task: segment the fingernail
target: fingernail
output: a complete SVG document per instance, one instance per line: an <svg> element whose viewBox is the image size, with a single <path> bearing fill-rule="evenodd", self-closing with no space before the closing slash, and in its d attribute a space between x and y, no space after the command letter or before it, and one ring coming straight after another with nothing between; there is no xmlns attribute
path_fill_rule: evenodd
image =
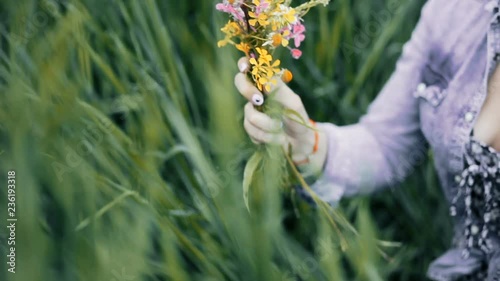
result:
<svg viewBox="0 0 500 281"><path fill-rule="evenodd" d="M256 94L255 93L252 97L252 103L255 105L259 106L263 104L264 103L264 99L262 95Z"/></svg>
<svg viewBox="0 0 500 281"><path fill-rule="evenodd" d="M248 68L248 64L246 62L242 62L244 63L239 64L239 68L240 72L244 73Z"/></svg>

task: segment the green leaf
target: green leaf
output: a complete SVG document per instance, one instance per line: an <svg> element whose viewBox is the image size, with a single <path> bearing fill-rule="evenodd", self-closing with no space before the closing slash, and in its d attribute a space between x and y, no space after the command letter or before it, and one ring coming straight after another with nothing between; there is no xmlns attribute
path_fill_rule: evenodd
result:
<svg viewBox="0 0 500 281"><path fill-rule="evenodd" d="M284 112L287 118L312 130L316 131L317 129L309 125L309 122L305 120L304 119L301 114L294 110L290 109L285 109ZM297 117L299 119L297 119L293 117Z"/></svg>
<svg viewBox="0 0 500 281"><path fill-rule="evenodd" d="M262 162L263 158L262 152L258 151L256 151L251 157L247 163L244 170L243 183L243 190L244 202L249 212L250 210L248 200L248 195L251 183L252 183L253 176L259 165Z"/></svg>

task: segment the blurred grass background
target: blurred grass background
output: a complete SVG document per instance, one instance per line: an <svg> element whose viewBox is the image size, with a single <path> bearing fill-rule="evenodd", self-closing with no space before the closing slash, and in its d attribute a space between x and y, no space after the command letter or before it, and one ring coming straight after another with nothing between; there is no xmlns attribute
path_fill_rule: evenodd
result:
<svg viewBox="0 0 500 281"><path fill-rule="evenodd" d="M346 233L350 246L344 253L339 249L338 236L323 214L300 198L292 188L281 188L276 163L266 163L266 174L254 192L253 211L250 215L244 207L241 185L243 165L254 149L242 131L242 99L232 84L239 55L228 48L218 49L215 42L221 37L218 30L226 19L214 10L215 1L131 0L2 0L0 4L0 166L2 186L6 186L7 170L15 169L17 177L16 274L7 273L6 227L0 228L2 251L0 280L93 280L114 281L165 280L423 280L428 263L448 246L451 230L446 207L431 163L423 163L401 186L370 196L344 200L339 208L360 232L357 236ZM314 9L306 18L307 33L303 59L294 62L284 56L283 65L289 67L295 75L292 88L301 95L313 119L343 124L356 122L392 72L396 61L419 16L424 0L335 0L326 8ZM376 239L401 242L401 247L382 247L388 258L378 253ZM0 197L1 221L6 222L6 191Z"/></svg>

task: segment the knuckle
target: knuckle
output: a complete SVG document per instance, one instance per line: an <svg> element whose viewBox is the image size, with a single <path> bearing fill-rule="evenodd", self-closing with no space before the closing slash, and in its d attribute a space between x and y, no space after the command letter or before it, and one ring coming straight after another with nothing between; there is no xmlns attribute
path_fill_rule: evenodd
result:
<svg viewBox="0 0 500 281"><path fill-rule="evenodd" d="M294 94L290 97L291 103L291 109L298 111L302 109L302 102L299 96L295 94Z"/></svg>
<svg viewBox="0 0 500 281"><path fill-rule="evenodd" d="M241 73L239 73L235 75L234 79L234 83L238 90L240 90L243 86L243 81L241 76L244 74Z"/></svg>
<svg viewBox="0 0 500 281"><path fill-rule="evenodd" d="M247 103L244 107L244 110L245 118L249 118L247 117L251 116L251 108L252 110L251 106L252 107L251 103Z"/></svg>
<svg viewBox="0 0 500 281"><path fill-rule="evenodd" d="M289 87L280 80L279 80L277 84L275 86L276 90L280 92L280 94L285 95L291 95L289 94L294 92L292 91L291 91Z"/></svg>
<svg viewBox="0 0 500 281"><path fill-rule="evenodd" d="M247 134L251 134L251 131L249 127L248 121L245 119L243 123L243 126Z"/></svg>
<svg viewBox="0 0 500 281"><path fill-rule="evenodd" d="M243 73L239 73L235 75L234 81L235 85L240 92L241 93L243 94L249 90L249 84L244 74Z"/></svg>
<svg viewBox="0 0 500 281"><path fill-rule="evenodd" d="M266 142L265 137L265 133L262 131L260 131L256 133L255 138L259 140L259 141Z"/></svg>
<svg viewBox="0 0 500 281"><path fill-rule="evenodd" d="M250 139L254 144L259 144L259 142L253 138L251 136Z"/></svg>
<svg viewBox="0 0 500 281"><path fill-rule="evenodd" d="M255 125L259 123L259 119L258 115L254 114L250 115L248 119L249 119L249 122Z"/></svg>
<svg viewBox="0 0 500 281"><path fill-rule="evenodd" d="M247 132L247 134L250 130L249 129L249 122L247 118L245 118L243 124L244 128Z"/></svg>
<svg viewBox="0 0 500 281"><path fill-rule="evenodd" d="M234 77L234 83L237 87L239 84L239 77L240 73L237 73Z"/></svg>

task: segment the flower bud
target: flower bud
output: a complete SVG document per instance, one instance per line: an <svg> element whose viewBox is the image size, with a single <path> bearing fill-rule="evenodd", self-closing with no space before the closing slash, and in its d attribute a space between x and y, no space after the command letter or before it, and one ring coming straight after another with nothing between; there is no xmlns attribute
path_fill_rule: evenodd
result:
<svg viewBox="0 0 500 281"><path fill-rule="evenodd" d="M283 73L281 77L283 82L288 83L293 80L293 76L292 72L287 69L286 68L283 72Z"/></svg>

